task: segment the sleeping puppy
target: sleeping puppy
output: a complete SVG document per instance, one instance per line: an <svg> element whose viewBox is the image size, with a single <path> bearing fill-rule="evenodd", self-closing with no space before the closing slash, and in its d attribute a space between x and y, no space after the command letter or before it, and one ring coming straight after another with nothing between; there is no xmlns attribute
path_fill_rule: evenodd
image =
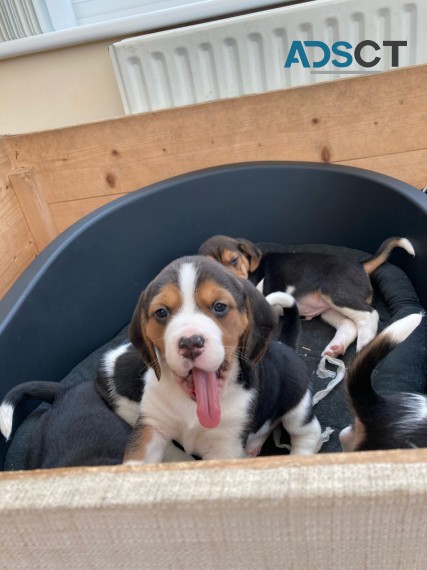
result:
<svg viewBox="0 0 427 570"><path fill-rule="evenodd" d="M138 350L147 368L143 378L144 385L139 418L126 450L124 461L142 463L161 462L169 441L175 440L189 453L205 459L234 458L257 455L270 432L281 422L290 435L292 454L308 454L317 452L321 432L319 423L313 414L308 374L304 363L290 347L271 340L276 324L276 318L270 305L249 281L239 279L215 261L202 256L183 257L171 263L152 281L141 295L133 316L129 330L131 342Z"/></svg>
<svg viewBox="0 0 427 570"><path fill-rule="evenodd" d="M50 403L53 406L42 415L31 432L29 455L27 469L40 469L61 467L121 464L131 428L109 408L96 392L94 382L88 381L69 388L60 383L37 381L21 384L11 389L4 398L0 406L0 429L6 440L11 436L14 412L19 403L28 399L38 400Z"/></svg>
<svg viewBox="0 0 427 570"><path fill-rule="evenodd" d="M204 242L199 249L198 254L211 257L232 271L238 276L247 279L259 266L262 256L262 252L255 244L244 238L233 238L223 235L215 235Z"/></svg>
<svg viewBox="0 0 427 570"><path fill-rule="evenodd" d="M406 339L420 323L422 318L422 314L412 314L393 323L382 332L355 357L347 372L346 379L347 392L354 415L354 424L340 432L340 440L344 451L359 451L406 448L427 447L427 397L421 394L411 393L398 393L387 396L381 396L372 388L371 375L374 369L395 347Z"/></svg>
<svg viewBox="0 0 427 570"><path fill-rule="evenodd" d="M320 315L323 320L337 329L335 336L321 354L335 357L344 354L349 345L357 338L357 352L376 336L378 325L378 313L371 305L373 292L369 277L372 272L385 262L395 247L401 247L411 254L415 255L412 245L406 238L390 238L383 243L374 256L362 263L338 256L311 252L299 252L295 253L275 252L262 253L258 247L244 239L236 239L221 235L214 236L203 243L199 250L199 254L209 256L223 264L237 275L249 279L265 296L274 291L286 291L295 297L301 317L308 320Z"/></svg>

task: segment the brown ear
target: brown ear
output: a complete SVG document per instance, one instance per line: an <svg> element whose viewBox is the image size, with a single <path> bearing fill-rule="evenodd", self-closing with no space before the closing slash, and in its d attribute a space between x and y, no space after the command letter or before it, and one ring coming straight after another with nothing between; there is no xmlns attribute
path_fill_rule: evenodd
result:
<svg viewBox="0 0 427 570"><path fill-rule="evenodd" d="M249 269L251 273L256 270L261 260L262 254L261 250L255 246L256 245L244 238L238 238L237 240L239 249L247 258L249 262Z"/></svg>
<svg viewBox="0 0 427 570"><path fill-rule="evenodd" d="M130 340L139 352L146 366L154 369L157 378L160 379L161 372L157 356L152 342L148 338L146 334L146 329L147 317L145 309L145 294L144 290L141 294L133 314L129 327L128 335Z"/></svg>
<svg viewBox="0 0 427 570"><path fill-rule="evenodd" d="M247 360L254 364L260 361L267 349L273 334L277 325L277 318L273 311L271 306L253 284L246 280L242 280L246 297L246 305L249 322L248 326L242 338L242 343L241 347L244 358L242 364Z"/></svg>

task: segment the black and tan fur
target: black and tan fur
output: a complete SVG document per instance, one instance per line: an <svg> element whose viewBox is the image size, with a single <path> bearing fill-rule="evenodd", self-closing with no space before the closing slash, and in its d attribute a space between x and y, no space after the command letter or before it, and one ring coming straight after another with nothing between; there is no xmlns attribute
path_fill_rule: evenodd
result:
<svg viewBox="0 0 427 570"><path fill-rule="evenodd" d="M290 432L292 453L315 453L319 442L320 426L313 414L308 374L305 365L292 349L271 339L276 326L276 319L272 308L250 282L239 279L219 264L200 255L180 259L167 266L148 286L141 296L134 313L130 327L130 338L148 368L143 377L144 389L139 418L125 456L127 462L159 462L169 441L175 440L188 452L206 459L256 456L270 431L280 422ZM197 387L199 375L209 377L207 393L215 392L205 403L200 403Z"/></svg>
<svg viewBox="0 0 427 570"><path fill-rule="evenodd" d="M354 358L346 374L346 386L349 400L354 416L353 424L341 432L340 439L344 451L361 451L404 448L427 447L427 397L423 394L401 392L386 396L378 394L372 384L372 373L382 360L411 334L421 321L422 314L412 314L393 323L383 331Z"/></svg>
<svg viewBox="0 0 427 570"><path fill-rule="evenodd" d="M15 411L20 403L30 399L51 403L51 408L44 412L34 425L30 435L27 469L42 469L64 467L121 464L131 428L117 415L112 411L98 394L92 381L86 381L72 387L68 387L61 383L54 382L34 381L17 385L8 392L3 399L0 408L0 430L6 439L10 439Z"/></svg>
<svg viewBox="0 0 427 570"><path fill-rule="evenodd" d="M223 264L237 275L248 279L258 287L265 296L277 291L287 291L295 297L301 317L307 319L318 316L337 329L337 333L322 353L334 357L343 354L349 345L357 338L357 351L376 336L379 315L371 305L373 293L369 275L385 262L394 248L399 247L414 255L413 247L406 238L391 238L383 242L374 256L362 263L341 256L310 252L270 252L262 253L258 247L247 240L237 239L221 235L207 239L199 249L199 253L209 256Z"/></svg>

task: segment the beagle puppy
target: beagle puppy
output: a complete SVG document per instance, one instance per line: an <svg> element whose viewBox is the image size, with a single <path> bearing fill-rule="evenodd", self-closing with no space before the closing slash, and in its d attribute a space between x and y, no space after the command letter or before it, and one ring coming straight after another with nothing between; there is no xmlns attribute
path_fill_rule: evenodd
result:
<svg viewBox="0 0 427 570"><path fill-rule="evenodd" d="M255 244L244 238L233 238L223 235L215 235L210 238L201 245L197 254L211 257L232 271L238 276L247 279L259 266L262 256L262 252Z"/></svg>
<svg viewBox="0 0 427 570"><path fill-rule="evenodd" d="M43 401L52 404L51 408L41 415L31 432L27 469L41 469L62 467L122 464L125 449L131 429L124 421L113 412L99 396L92 381L86 381L70 388L58 382L35 381L20 384L11 389L4 398L0 406L0 431L7 440L11 437L14 413L20 403L29 399Z"/></svg>
<svg viewBox="0 0 427 570"><path fill-rule="evenodd" d="M339 256L310 252L270 252L264 253L255 245L244 239L219 235L214 236L203 243L199 249L199 254L208 256L220 262L240 277L247 278L265 295L278 291L285 291L295 296L301 317L308 320L318 316L336 329L336 334L321 354L334 358L343 354L351 343L357 338L357 352L376 336L378 325L378 312L371 306L373 290L368 276L387 260L392 250L396 247L402 248L410 254L415 255L413 247L408 239L396 237L384 241L374 256L362 263Z"/></svg>
<svg viewBox="0 0 427 570"><path fill-rule="evenodd" d="M95 383L98 393L110 407L114 411L131 426L135 426L139 416L139 408L144 389L143 376L146 370L146 366L139 352L132 343L128 341L107 351L101 357L97 369ZM295 350L301 330L300 318L295 300L291 295L281 292L276 292L265 297L280 320L278 322L279 328L277 336L277 340Z"/></svg>
<svg viewBox="0 0 427 570"><path fill-rule="evenodd" d="M270 432L281 422L290 435L292 454L309 454L317 452L322 428L313 413L308 372L302 359L289 347L272 339L277 320L271 306L249 281L240 279L215 261L203 256L188 256L172 262L148 285L141 295L131 320L129 335L147 368L143 376L143 396L141 400L139 417L125 452L125 462L138 463L161 462L169 441L177 441L187 453L206 459L235 458L257 455ZM132 358L133 351L131 347L125 354Z"/></svg>
<svg viewBox="0 0 427 570"><path fill-rule="evenodd" d="M393 323L385 329L355 357L348 369L346 376L346 385L348 396L354 415L354 423L340 432L340 440L344 451L360 451L404 448L427 447L427 398L424 394L410 393L398 393L387 396L381 396L373 389L371 375L376 366L397 346L409 336L422 320L422 314L412 314Z"/></svg>

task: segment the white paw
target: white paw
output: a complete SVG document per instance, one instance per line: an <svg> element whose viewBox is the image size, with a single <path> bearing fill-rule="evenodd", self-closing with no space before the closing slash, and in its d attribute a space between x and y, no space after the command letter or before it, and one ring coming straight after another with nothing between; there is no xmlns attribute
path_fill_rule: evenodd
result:
<svg viewBox="0 0 427 570"><path fill-rule="evenodd" d="M271 306L277 306L281 308L289 308L293 306L296 302L294 297L288 293L280 291L271 293L265 297Z"/></svg>

